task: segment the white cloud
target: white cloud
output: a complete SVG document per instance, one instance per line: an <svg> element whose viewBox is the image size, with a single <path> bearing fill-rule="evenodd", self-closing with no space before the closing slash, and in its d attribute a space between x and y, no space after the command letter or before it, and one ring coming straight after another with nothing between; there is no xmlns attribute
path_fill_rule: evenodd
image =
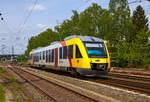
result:
<svg viewBox="0 0 150 102"><path fill-rule="evenodd" d="M46 8L44 6L39 4L40 5L34 5L36 6L33 5L27 8L29 10L33 10L31 9L36 10L40 10L38 11L46 10Z"/></svg>
<svg viewBox="0 0 150 102"><path fill-rule="evenodd" d="M40 28L44 28L48 27L48 25L42 24L37 24L37 27Z"/></svg>
<svg viewBox="0 0 150 102"><path fill-rule="evenodd" d="M9 33L8 30L5 30L1 29L0 32L0 34L5 34Z"/></svg>

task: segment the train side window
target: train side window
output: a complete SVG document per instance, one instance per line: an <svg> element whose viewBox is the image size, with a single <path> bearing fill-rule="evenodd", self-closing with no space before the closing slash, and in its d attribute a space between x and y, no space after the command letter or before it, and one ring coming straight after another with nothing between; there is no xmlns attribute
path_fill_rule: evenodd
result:
<svg viewBox="0 0 150 102"><path fill-rule="evenodd" d="M51 62L51 50L49 50L49 62Z"/></svg>
<svg viewBox="0 0 150 102"><path fill-rule="evenodd" d="M40 51L40 59L41 61L41 56L42 56Z"/></svg>
<svg viewBox="0 0 150 102"><path fill-rule="evenodd" d="M43 51L43 60L45 60L45 51Z"/></svg>
<svg viewBox="0 0 150 102"><path fill-rule="evenodd" d="M52 49L52 60L50 61L54 62L54 49Z"/></svg>
<svg viewBox="0 0 150 102"><path fill-rule="evenodd" d="M64 46L63 49L63 59L67 59L67 46Z"/></svg>
<svg viewBox="0 0 150 102"><path fill-rule="evenodd" d="M46 62L48 62L48 50L46 50Z"/></svg>
<svg viewBox="0 0 150 102"><path fill-rule="evenodd" d="M77 45L76 46L76 58L82 58L81 52L80 51Z"/></svg>
<svg viewBox="0 0 150 102"><path fill-rule="evenodd" d="M59 58L62 59L62 47L60 47L59 50Z"/></svg>
<svg viewBox="0 0 150 102"><path fill-rule="evenodd" d="M37 62L39 62L39 53L37 53Z"/></svg>
<svg viewBox="0 0 150 102"><path fill-rule="evenodd" d="M73 45L69 45L71 46L68 46L68 58L73 58Z"/></svg>

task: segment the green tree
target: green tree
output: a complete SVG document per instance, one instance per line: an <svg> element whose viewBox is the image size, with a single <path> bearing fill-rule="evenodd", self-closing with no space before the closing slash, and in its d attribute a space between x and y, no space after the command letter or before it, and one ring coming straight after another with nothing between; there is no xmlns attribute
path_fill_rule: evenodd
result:
<svg viewBox="0 0 150 102"><path fill-rule="evenodd" d="M119 42L125 39L127 39L125 38L129 35L126 35L130 33L129 26L131 24L130 17L130 10L128 5L128 1L126 0L110 0L109 7L110 12L112 16L112 28L111 32L112 31L110 39L112 46L113 46L117 47L118 43Z"/></svg>
<svg viewBox="0 0 150 102"><path fill-rule="evenodd" d="M39 47L42 47L50 45L50 43L54 41L58 41L59 39L58 33L57 33L53 31L51 30L53 29L48 29L45 31L40 33L39 35L31 37L28 42L27 49L25 52L26 55L28 55L31 50Z"/></svg>
<svg viewBox="0 0 150 102"><path fill-rule="evenodd" d="M78 26L78 27L80 30L80 35L86 35L97 36L95 35L99 32L97 32L99 27L98 26L98 20L102 12L102 8L98 5L99 4L93 3L92 6L89 7L83 11L80 15L80 20Z"/></svg>
<svg viewBox="0 0 150 102"><path fill-rule="evenodd" d="M136 29L135 33L137 33L143 29L144 28L147 32L148 28L148 18L147 18L143 9L142 6L138 5L140 6L137 6L135 11L133 13L132 21L135 27L135 31ZM132 35L135 36L137 35Z"/></svg>
<svg viewBox="0 0 150 102"><path fill-rule="evenodd" d="M72 14L70 21L69 19L62 21L64 22L60 25L55 26L55 29L56 31L59 35L61 40L62 40L66 37L67 37L71 35L79 35L80 33L79 32L79 28L77 27L79 20L79 15L77 11L75 10L71 11L73 12L73 16Z"/></svg>

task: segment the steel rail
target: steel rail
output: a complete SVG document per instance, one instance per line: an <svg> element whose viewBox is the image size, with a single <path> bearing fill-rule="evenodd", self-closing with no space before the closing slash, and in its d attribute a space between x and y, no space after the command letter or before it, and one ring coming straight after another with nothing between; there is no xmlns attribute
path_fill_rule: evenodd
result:
<svg viewBox="0 0 150 102"><path fill-rule="evenodd" d="M51 97L46 91L42 90L39 86L35 84L31 81L26 78L24 78L26 77L22 75L18 72L13 69L14 68L9 67L10 69L22 78L28 82L30 83L28 84L30 84L35 87L35 88L39 90L47 96L53 100L53 101L58 102L55 98Z"/></svg>
<svg viewBox="0 0 150 102"><path fill-rule="evenodd" d="M32 75L46 81L53 84L63 88L77 94L91 100L95 102L100 102L96 100L87 96L72 90L68 88L55 83L47 79L41 77L37 75L31 73L27 71L22 69L16 68L17 69L18 69ZM57 99L54 98L50 96L47 92L42 90L40 87L33 83L31 83L33 82L27 79L22 75L19 73L13 70L15 69L13 68L11 68L14 72L26 80L31 84L34 86L38 88L49 97L53 99L57 102Z"/></svg>

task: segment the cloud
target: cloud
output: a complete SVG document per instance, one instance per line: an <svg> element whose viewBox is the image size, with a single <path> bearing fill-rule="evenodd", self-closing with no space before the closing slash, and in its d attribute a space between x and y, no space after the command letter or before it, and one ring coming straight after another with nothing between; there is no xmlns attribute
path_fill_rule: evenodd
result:
<svg viewBox="0 0 150 102"><path fill-rule="evenodd" d="M0 34L5 34L10 33L6 30L2 29L0 30Z"/></svg>
<svg viewBox="0 0 150 102"><path fill-rule="evenodd" d="M37 24L36 26L39 28L44 28L48 27L48 25L42 24Z"/></svg>
<svg viewBox="0 0 150 102"><path fill-rule="evenodd" d="M37 10L42 11L47 9L42 5L38 4L40 5L37 5L33 6L35 5L30 6L26 9L31 10L34 9L32 10Z"/></svg>

